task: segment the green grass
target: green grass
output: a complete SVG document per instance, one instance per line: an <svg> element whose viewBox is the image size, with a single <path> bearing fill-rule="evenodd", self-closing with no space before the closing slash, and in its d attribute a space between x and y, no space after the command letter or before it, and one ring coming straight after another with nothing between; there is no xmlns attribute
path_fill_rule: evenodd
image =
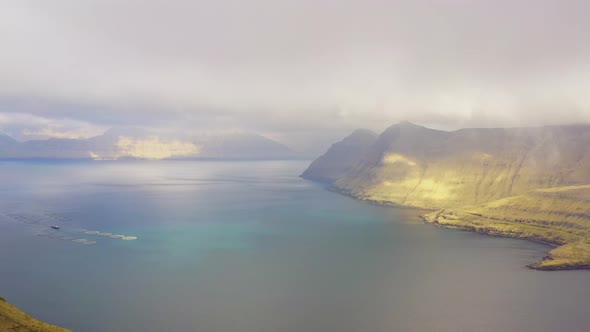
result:
<svg viewBox="0 0 590 332"><path fill-rule="evenodd" d="M46 323L38 320L34 318L7 302L4 298L0 297L0 331L36 332L67 332L69 330Z"/></svg>
<svg viewBox="0 0 590 332"><path fill-rule="evenodd" d="M532 269L549 270L590 268L590 186L570 186L535 190L523 195L505 198L480 205L451 209L446 209L430 213L423 216L423 220L445 227L459 229L494 235L526 239L551 244L557 246L540 262L530 265Z"/></svg>

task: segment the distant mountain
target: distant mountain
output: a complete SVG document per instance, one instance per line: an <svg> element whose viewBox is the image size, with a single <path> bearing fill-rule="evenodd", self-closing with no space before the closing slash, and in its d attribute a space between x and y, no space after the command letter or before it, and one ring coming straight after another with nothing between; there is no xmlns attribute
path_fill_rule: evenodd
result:
<svg viewBox="0 0 590 332"><path fill-rule="evenodd" d="M590 125L554 126L527 128L464 129L451 132L435 130L405 122L389 127L369 145L348 147L341 142L334 145L322 156L312 163L302 175L306 179L328 181L333 188L356 198L378 203L432 209L453 209L453 213L443 213L446 222L437 224L448 226L454 224L447 220L454 220L455 227L511 236L524 232L529 235L517 237L531 238L557 244L564 244L548 234L560 227L571 233L582 231L590 232L590 209L579 209L579 203L553 206L551 213L562 216L545 223L537 216L533 217L525 211L535 211L535 204L549 204L548 195L533 194L532 190L552 188L573 188L590 184ZM501 198L522 196L518 201L522 208L502 208L507 213L503 216L489 214L490 206L499 207ZM590 191L576 191L576 201L590 206ZM466 211L481 211L494 218L484 218L482 213L473 218L464 218ZM492 219L507 223L511 227L498 228L493 232ZM590 267L590 237L569 237L588 242L588 263ZM579 223L574 225L565 217L572 214L579 214ZM523 223L514 220L533 220L534 227L525 228ZM563 189L560 196L571 191ZM430 215L429 222L438 220ZM547 229L534 228L543 226Z"/></svg>
<svg viewBox="0 0 590 332"><path fill-rule="evenodd" d="M168 133L159 133L137 128L113 128L102 135L86 139L59 139L37 140L18 142L7 136L0 136L0 159L21 159L38 158L61 159L94 159L99 160L136 159L285 159L294 158L298 155L284 145L257 134L247 133L232 133L200 134L192 135Z"/></svg>
<svg viewBox="0 0 590 332"><path fill-rule="evenodd" d="M0 144L10 144L17 143L17 141L11 137L7 135L1 134L0 135Z"/></svg>

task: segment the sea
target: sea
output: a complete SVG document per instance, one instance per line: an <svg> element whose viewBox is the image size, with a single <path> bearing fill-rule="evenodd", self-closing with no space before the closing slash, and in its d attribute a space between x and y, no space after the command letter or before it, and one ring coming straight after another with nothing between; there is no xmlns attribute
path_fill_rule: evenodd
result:
<svg viewBox="0 0 590 332"><path fill-rule="evenodd" d="M545 256L551 248L544 244L439 228L420 222L418 210L376 206L329 191L323 185L299 178L310 161L103 161L1 161L0 166L0 296L39 319L77 331L88 332L133 331L276 332L496 331L509 332L590 331L590 271L539 272L525 268Z"/></svg>

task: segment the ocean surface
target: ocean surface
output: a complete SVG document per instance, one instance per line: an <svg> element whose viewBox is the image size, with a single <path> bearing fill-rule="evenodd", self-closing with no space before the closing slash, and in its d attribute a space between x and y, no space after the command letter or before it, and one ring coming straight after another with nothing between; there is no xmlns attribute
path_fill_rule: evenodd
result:
<svg viewBox="0 0 590 332"><path fill-rule="evenodd" d="M415 210L378 207L327 191L321 185L298 178L309 162L294 161L248 162L0 162L0 295L40 319L81 332L130 331L279 332L492 331L590 331L590 271L537 272L524 267L545 256L549 246L523 241L442 229L421 223ZM51 230L50 225L60 226L60 230Z"/></svg>

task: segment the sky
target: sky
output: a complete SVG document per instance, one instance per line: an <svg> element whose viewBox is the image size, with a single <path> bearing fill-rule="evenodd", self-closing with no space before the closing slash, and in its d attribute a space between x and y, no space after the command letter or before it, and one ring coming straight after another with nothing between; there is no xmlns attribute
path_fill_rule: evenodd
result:
<svg viewBox="0 0 590 332"><path fill-rule="evenodd" d="M440 129L582 123L590 123L590 2L578 0L430 0L214 0L54 0L50 1L0 0L0 130L21 140L54 137L89 137L115 126L135 126L188 132L236 130L258 132L303 152L315 154L356 128L367 128L378 132L395 123L405 120Z"/></svg>

